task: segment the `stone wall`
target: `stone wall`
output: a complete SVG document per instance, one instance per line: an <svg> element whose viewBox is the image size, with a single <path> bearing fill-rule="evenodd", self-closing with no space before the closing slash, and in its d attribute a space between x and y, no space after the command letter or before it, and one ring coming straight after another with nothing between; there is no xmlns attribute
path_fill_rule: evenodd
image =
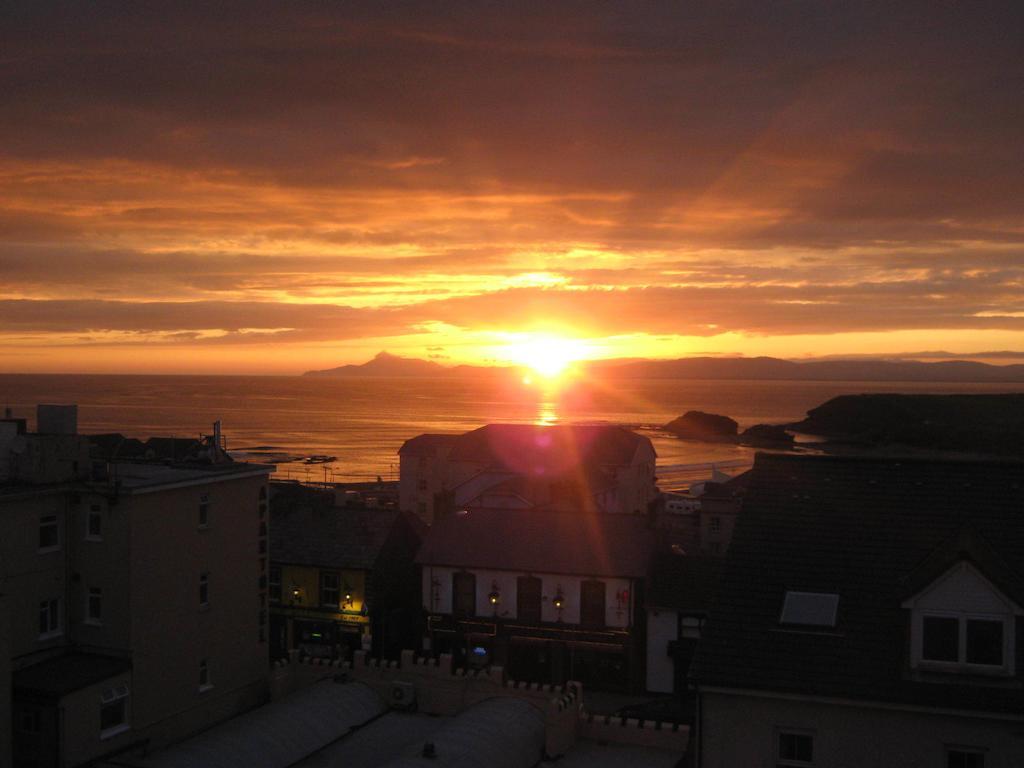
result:
<svg viewBox="0 0 1024 768"><path fill-rule="evenodd" d="M383 661L371 658L361 651L355 653L352 662L306 659L300 660L295 652L289 660L274 662L270 677L271 698L275 699L325 678L341 677L367 684L394 708L413 708L428 715L453 716L481 701L498 696L521 698L544 712L546 727L546 752L549 757L564 755L580 737L602 742L647 746L685 753L689 739L689 727L591 715L585 711L582 686L577 682L568 682L564 687L506 680L503 667L494 666L477 672L453 668L451 654L442 654L439 659L417 658L412 650L402 651L400 661ZM410 688L415 692L414 699L396 691Z"/></svg>

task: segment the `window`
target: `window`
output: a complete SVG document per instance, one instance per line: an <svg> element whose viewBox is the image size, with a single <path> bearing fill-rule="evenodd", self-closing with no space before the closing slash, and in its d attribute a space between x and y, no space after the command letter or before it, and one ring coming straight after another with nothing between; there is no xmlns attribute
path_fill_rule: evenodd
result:
<svg viewBox="0 0 1024 768"><path fill-rule="evenodd" d="M779 732L777 750L777 766L813 766L813 736L805 733Z"/></svg>
<svg viewBox="0 0 1024 768"><path fill-rule="evenodd" d="M44 552L54 551L60 548L60 543L59 522L56 515L47 515L40 517L39 530L38 548L40 552Z"/></svg>
<svg viewBox="0 0 1024 768"><path fill-rule="evenodd" d="M985 754L983 750L963 747L947 748L947 768L984 768L985 764Z"/></svg>
<svg viewBox="0 0 1024 768"><path fill-rule="evenodd" d="M209 573L201 573L199 579L199 604L201 608L207 607L209 603Z"/></svg>
<svg viewBox="0 0 1024 768"><path fill-rule="evenodd" d="M269 572L269 596L271 601L278 602L281 600L281 567L276 565L271 565Z"/></svg>
<svg viewBox="0 0 1024 768"><path fill-rule="evenodd" d="M1005 665L1005 650L1006 641L1005 622L1001 619L963 615L924 615L921 620L921 661L926 662L954 665L964 667L988 667L1002 669Z"/></svg>
<svg viewBox="0 0 1024 768"><path fill-rule="evenodd" d="M717 516L711 516L709 522L709 529L711 533L719 533L721 530L721 518Z"/></svg>
<svg viewBox="0 0 1024 768"><path fill-rule="evenodd" d="M62 634L61 623L61 602L59 598L46 600L40 603L39 622L39 635L40 639L44 639Z"/></svg>
<svg viewBox="0 0 1024 768"><path fill-rule="evenodd" d="M600 628L605 626L605 582L589 580L581 582L580 593L580 624L585 627L594 628Z"/></svg>
<svg viewBox="0 0 1024 768"><path fill-rule="evenodd" d="M337 610L340 600L340 578L337 573L329 572L321 572L320 577L320 604L325 607L331 607Z"/></svg>
<svg viewBox="0 0 1024 768"><path fill-rule="evenodd" d="M455 617L470 617L475 616L476 600L476 581L474 573L460 572L453 575L453 591L452 612Z"/></svg>
<svg viewBox="0 0 1024 768"><path fill-rule="evenodd" d="M100 738L107 738L128 730L128 704L129 690L126 683L112 688L104 689L101 697L100 718Z"/></svg>
<svg viewBox="0 0 1024 768"><path fill-rule="evenodd" d="M258 544L258 554L267 554L267 542L266 538L260 538Z"/></svg>
<svg viewBox="0 0 1024 768"><path fill-rule="evenodd" d="M209 494L202 494L199 499L198 514L198 527L204 529L209 527L209 517L210 503Z"/></svg>
<svg viewBox="0 0 1024 768"><path fill-rule="evenodd" d="M791 591L786 591L779 623L814 627L835 627L836 623L839 598L838 594Z"/></svg>
<svg viewBox="0 0 1024 768"><path fill-rule="evenodd" d="M922 659L931 661L958 662L959 658L959 620L954 617L945 617L927 616L922 618Z"/></svg>
<svg viewBox="0 0 1024 768"><path fill-rule="evenodd" d="M35 709L22 709L17 714L15 720L15 730L19 733L30 735L39 735L41 732L41 715L39 710Z"/></svg>
<svg viewBox="0 0 1024 768"><path fill-rule="evenodd" d="M417 514L422 518L426 516L427 510L427 505L425 501L418 501L417 504Z"/></svg>
<svg viewBox="0 0 1024 768"><path fill-rule="evenodd" d="M98 505L91 505L87 514L86 531L86 540L97 541L102 540L102 525L103 521L102 514L102 508Z"/></svg>
<svg viewBox="0 0 1024 768"><path fill-rule="evenodd" d="M92 624L98 624L102 623L102 589L97 587L89 587L86 600L86 622Z"/></svg>
<svg viewBox="0 0 1024 768"><path fill-rule="evenodd" d="M517 579L517 618L520 622L535 623L541 623L541 603L542 581L539 577L523 576Z"/></svg>
<svg viewBox="0 0 1024 768"><path fill-rule="evenodd" d="M259 517L262 521L266 517L267 509L267 490L265 486L260 488L259 494L258 511Z"/></svg>
<svg viewBox="0 0 1024 768"><path fill-rule="evenodd" d="M202 659L199 664L199 674L198 678L199 682L198 688L200 692L203 692L209 690L213 687L211 680L209 668L209 664L207 659Z"/></svg>

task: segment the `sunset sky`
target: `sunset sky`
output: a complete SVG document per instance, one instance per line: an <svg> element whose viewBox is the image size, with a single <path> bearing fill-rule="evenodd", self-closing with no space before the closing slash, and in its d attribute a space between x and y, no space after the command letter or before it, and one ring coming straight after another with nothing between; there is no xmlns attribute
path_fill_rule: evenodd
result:
<svg viewBox="0 0 1024 768"><path fill-rule="evenodd" d="M802 2L696 3L440 3L131 3L4 3L0 20L0 371L288 373L366 360L379 350L448 362L498 362L535 336L577 338L588 356L675 357L699 354L839 355L1024 351L1024 14L1019 3L952 2L900 3Z"/></svg>

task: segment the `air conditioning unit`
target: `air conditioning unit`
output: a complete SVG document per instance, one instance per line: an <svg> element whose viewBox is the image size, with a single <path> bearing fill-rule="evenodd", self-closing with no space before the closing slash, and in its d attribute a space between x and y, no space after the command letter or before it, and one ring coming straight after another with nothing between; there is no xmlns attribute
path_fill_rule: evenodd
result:
<svg viewBox="0 0 1024 768"><path fill-rule="evenodd" d="M395 681L391 684L390 693L390 707L397 710L410 711L415 710L416 702L416 692L415 685L409 682Z"/></svg>

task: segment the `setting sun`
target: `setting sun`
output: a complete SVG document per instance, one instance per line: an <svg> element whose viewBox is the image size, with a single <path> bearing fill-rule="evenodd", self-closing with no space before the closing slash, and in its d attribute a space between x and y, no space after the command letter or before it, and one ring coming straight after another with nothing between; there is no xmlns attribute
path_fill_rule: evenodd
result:
<svg viewBox="0 0 1024 768"><path fill-rule="evenodd" d="M581 340L547 335L536 335L508 343L502 351L503 356L508 360L525 366L544 378L555 378L564 374L573 362L586 358L588 350L586 343Z"/></svg>

